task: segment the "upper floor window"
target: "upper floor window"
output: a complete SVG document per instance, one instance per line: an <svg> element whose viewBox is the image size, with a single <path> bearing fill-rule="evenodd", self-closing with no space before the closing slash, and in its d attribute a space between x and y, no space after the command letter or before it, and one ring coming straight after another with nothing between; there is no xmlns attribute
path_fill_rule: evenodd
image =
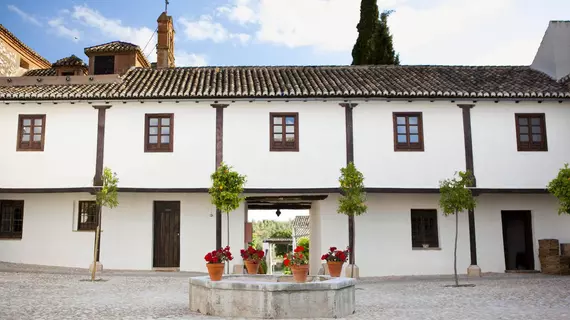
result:
<svg viewBox="0 0 570 320"><path fill-rule="evenodd" d="M173 114L145 114L145 152L173 152Z"/></svg>
<svg viewBox="0 0 570 320"><path fill-rule="evenodd" d="M97 206L95 201L79 201L78 220L78 230L83 230L88 231L95 230L98 224L98 217Z"/></svg>
<svg viewBox="0 0 570 320"><path fill-rule="evenodd" d="M22 239L23 219L24 201L12 200L0 200L0 238Z"/></svg>
<svg viewBox="0 0 570 320"><path fill-rule="evenodd" d="M45 115L19 115L18 133L17 150L20 151L44 151L45 124Z"/></svg>
<svg viewBox="0 0 570 320"><path fill-rule="evenodd" d="M113 74L114 72L115 57L113 56L95 56L94 59L94 73L95 75L102 74Z"/></svg>
<svg viewBox="0 0 570 320"><path fill-rule="evenodd" d="M412 248L432 247L436 248L439 247L437 220L437 210L433 209L426 209L422 210L418 209L411 209L411 214Z"/></svg>
<svg viewBox="0 0 570 320"><path fill-rule="evenodd" d="M298 117L298 113L270 113L270 151L299 151L299 136Z"/></svg>
<svg viewBox="0 0 570 320"><path fill-rule="evenodd" d="M518 151L547 151L547 141L545 119L545 113L537 114L523 114L519 113L515 115L517 140L517 147Z"/></svg>
<svg viewBox="0 0 570 320"><path fill-rule="evenodd" d="M412 113L395 113L393 115L394 139L394 151L424 151L423 131L422 122L422 113L418 112Z"/></svg>

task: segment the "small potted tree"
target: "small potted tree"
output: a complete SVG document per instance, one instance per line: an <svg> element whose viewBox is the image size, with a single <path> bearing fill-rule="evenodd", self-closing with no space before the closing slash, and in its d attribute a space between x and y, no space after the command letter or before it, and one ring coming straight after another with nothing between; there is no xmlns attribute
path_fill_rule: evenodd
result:
<svg viewBox="0 0 570 320"><path fill-rule="evenodd" d="M226 246L225 248L221 248L207 253L204 258L206 260L207 264L206 264L211 281L221 281L223 273L225 264L224 262L233 260L233 257L230 251L230 247Z"/></svg>
<svg viewBox="0 0 570 320"><path fill-rule="evenodd" d="M322 255L321 260L326 260L327 264L331 277L339 277L341 273L343 264L346 262L349 254L349 249L343 251L339 250L335 247L330 247L328 253Z"/></svg>
<svg viewBox="0 0 570 320"><path fill-rule="evenodd" d="M292 254L286 254L284 257L284 265L290 268L292 272L295 282L300 283L306 282L309 270L309 259L308 254L304 254L305 248L302 246L297 246Z"/></svg>
<svg viewBox="0 0 570 320"><path fill-rule="evenodd" d="M258 274L261 261L264 257L264 253L263 250L257 250L250 244L247 249L241 249L240 252L243 259L248 272L248 274Z"/></svg>
<svg viewBox="0 0 570 320"><path fill-rule="evenodd" d="M566 163L563 168L560 169L557 176L549 182L548 187L548 191L557 198L559 202L558 213L559 215L564 214L570 214L570 169L568 163Z"/></svg>

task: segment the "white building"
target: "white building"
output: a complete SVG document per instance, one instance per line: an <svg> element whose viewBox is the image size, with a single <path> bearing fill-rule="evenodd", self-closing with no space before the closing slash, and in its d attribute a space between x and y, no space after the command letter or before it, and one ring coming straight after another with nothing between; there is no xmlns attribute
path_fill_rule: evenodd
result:
<svg viewBox="0 0 570 320"><path fill-rule="evenodd" d="M174 69L171 18L163 14L159 20L159 60L156 68L136 67L139 48L119 42L89 48L91 75L55 76L62 73L51 69L21 77L0 78L0 209L0 261L73 267L88 267L93 257L95 216L92 194L104 165L114 169L120 180L119 207L103 210L100 260L107 269L177 268L184 271L206 271L203 255L216 246L216 213L207 194L211 174L222 159L248 178L245 204L230 215L230 245L235 253L244 246L248 208L310 208L311 270L317 273L321 255L329 246L346 247L348 243L347 217L336 213L340 170L351 158L364 175L368 194L368 213L356 218L356 261L362 276L449 274L453 272L454 217L444 217L438 207L438 183L458 170L473 169L476 179L477 209L460 215L458 266L462 273L471 265L478 265L484 273L519 268L540 270L537 239L553 238L570 243L570 216L558 216L556 199L545 191L546 185L570 157L570 85L561 70L569 71L570 22L551 22L533 66L460 67L454 66L213 67ZM131 63L133 67L119 76L99 73L113 73ZM227 242L224 216L222 244Z"/></svg>

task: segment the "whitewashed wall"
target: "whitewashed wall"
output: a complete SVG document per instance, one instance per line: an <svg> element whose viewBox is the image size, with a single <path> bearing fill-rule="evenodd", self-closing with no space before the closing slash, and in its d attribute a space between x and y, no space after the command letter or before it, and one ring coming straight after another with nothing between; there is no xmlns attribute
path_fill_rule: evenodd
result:
<svg viewBox="0 0 570 320"><path fill-rule="evenodd" d="M428 275L453 273L453 261L455 217L444 217L438 208L438 195L414 195L406 194L388 195L368 194L368 212L355 218L355 252L356 264L359 268L361 276ZM345 248L348 244L348 217L336 213L336 197L331 196L320 203L321 252L325 252L331 246ZM411 209L438 209L438 225L440 250L434 250L412 249L411 230ZM459 273L465 273L470 263L468 224L467 214L459 216L458 269Z"/></svg>
<svg viewBox="0 0 570 320"><path fill-rule="evenodd" d="M3 105L0 109L0 145L2 149L2 155L0 159L0 188L55 188L84 187L92 185L95 167L97 134L97 111L89 104L73 104L63 103L55 105L50 103L36 104L27 103L23 105L19 104ZM18 114L46 114L44 151L16 151L18 130Z"/></svg>
<svg viewBox="0 0 570 320"><path fill-rule="evenodd" d="M541 269L538 254L538 239L557 239L562 243L570 243L570 215L557 215L557 202L555 198L549 195L495 195L487 194L478 197L478 205L475 212L477 245L478 263L483 272L505 272L505 262L503 244L503 234L501 216L501 210L530 210L532 219L534 258L536 271Z"/></svg>
<svg viewBox="0 0 570 320"><path fill-rule="evenodd" d="M139 103L134 102L125 104L117 104L107 110L105 141L105 165L113 169L120 178L120 187L158 188L204 188L210 186L210 174L215 170L215 109L208 103L197 104L193 102L170 103L164 102L160 104L155 102ZM173 152L144 152L145 132L145 113L174 113Z"/></svg>
<svg viewBox="0 0 570 320"><path fill-rule="evenodd" d="M570 136L570 103L546 102L540 104L533 102L524 102L518 103L502 102L500 103L479 103L471 109L473 144L474 160L474 166L478 188L545 188L549 181L555 177L558 171L566 162L570 162L570 150L568 140ZM515 113L545 113L548 151L524 152L517 151Z"/></svg>
<svg viewBox="0 0 570 320"><path fill-rule="evenodd" d="M207 271L203 257L208 250L212 250L215 246L215 212L209 202L208 196L204 194L162 194L124 193L119 195L120 206L113 209L104 209L102 221L101 261L105 269L125 269L148 270L152 269L153 251L153 201L181 201L180 258L180 269L184 271ZM77 200L92 200L92 195L70 193L68 194L0 194L0 199L24 200L24 214L23 235L21 240L11 239L0 239L0 261L57 266L87 268L93 259L94 231L76 231L77 219Z"/></svg>
<svg viewBox="0 0 570 320"><path fill-rule="evenodd" d="M341 168L345 163L346 155L345 150L344 109L334 102L273 102L269 103L265 102L252 103L244 102L236 102L226 108L224 112L224 161L233 166L241 173L248 176L247 188L311 188L336 187ZM270 152L270 112L299 112L299 152Z"/></svg>
<svg viewBox="0 0 570 320"><path fill-rule="evenodd" d="M461 109L454 104L447 102L361 102L353 111L355 164L365 177L365 186L370 187L416 188L437 188L440 180L452 176L454 172L465 168L465 162L462 117ZM394 141L393 112L422 112L424 143L424 151L394 151ZM343 140L338 140L341 145Z"/></svg>

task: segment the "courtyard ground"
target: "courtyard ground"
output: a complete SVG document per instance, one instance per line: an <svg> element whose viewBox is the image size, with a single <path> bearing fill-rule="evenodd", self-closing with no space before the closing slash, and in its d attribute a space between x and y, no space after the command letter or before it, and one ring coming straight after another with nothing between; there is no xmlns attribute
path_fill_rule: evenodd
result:
<svg viewBox="0 0 570 320"><path fill-rule="evenodd" d="M47 319L220 319L192 313L188 311L188 278L194 274L187 273L126 272L110 271L103 274L104 281L93 283L86 281L89 277L87 270L16 265L0 263L0 319ZM346 319L446 319L461 320L534 319L565 320L570 319L570 277L547 276L539 274L489 274L479 279L461 280L477 285L471 288L449 288L444 286L452 283L451 277L409 277L367 278L359 281L356 292L357 306L356 313Z"/></svg>

